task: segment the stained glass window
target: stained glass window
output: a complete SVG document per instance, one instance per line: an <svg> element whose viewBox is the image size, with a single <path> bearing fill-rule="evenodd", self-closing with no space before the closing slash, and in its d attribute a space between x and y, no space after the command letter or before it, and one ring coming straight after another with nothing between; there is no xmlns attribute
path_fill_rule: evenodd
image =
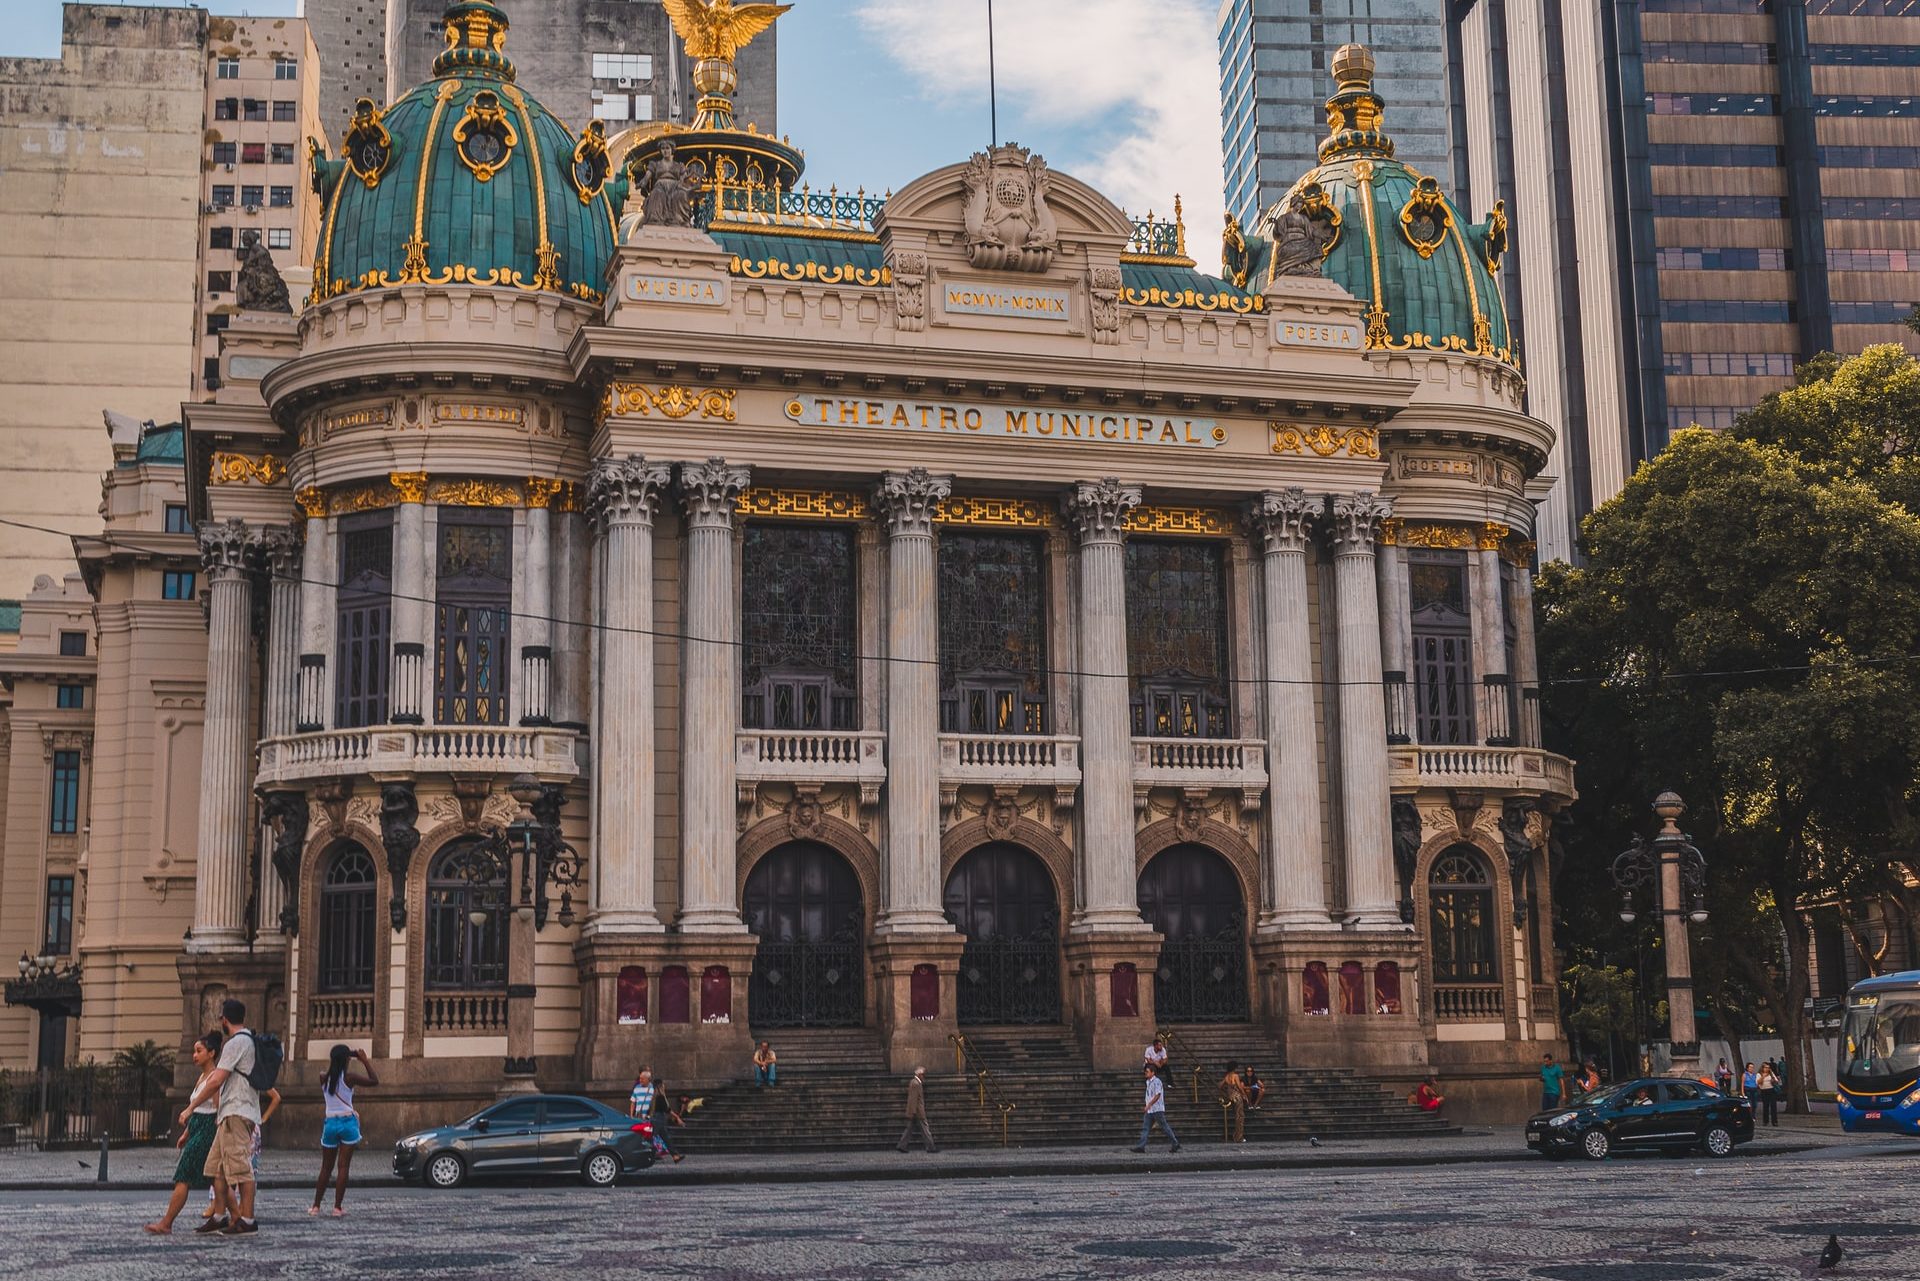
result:
<svg viewBox="0 0 1920 1281"><path fill-rule="evenodd" d="M511 602L512 530L510 513L483 509L444 508L440 511L436 562L438 578L435 651L436 722L455 725L502 725L508 721L509 621Z"/></svg>
<svg viewBox="0 0 1920 1281"><path fill-rule="evenodd" d="M1173 737L1227 737L1228 729L1227 601L1224 544L1192 540L1130 539L1126 547L1126 604L1134 735Z"/></svg>
<svg viewBox="0 0 1920 1281"><path fill-rule="evenodd" d="M376 939L376 869L369 855L359 844L347 843L334 850L324 876L321 894L319 989L323 993L372 992Z"/></svg>
<svg viewBox="0 0 1920 1281"><path fill-rule="evenodd" d="M1457 846L1437 858L1430 875L1430 905L1434 976L1435 982L1491 982L1497 978L1493 887L1478 854Z"/></svg>
<svg viewBox="0 0 1920 1281"><path fill-rule="evenodd" d="M843 527L781 522L749 522L744 531L743 724L751 728L852 730L859 727L857 664L857 598L853 530Z"/></svg>
<svg viewBox="0 0 1920 1281"><path fill-rule="evenodd" d="M506 979L506 940L507 922L505 881L487 875L499 869L492 863L473 858L474 841L458 842L439 855L430 871L427 894L426 987L476 990L504 986Z"/></svg>
<svg viewBox="0 0 1920 1281"><path fill-rule="evenodd" d="M943 733L1047 733L1045 547L1040 537L948 529L941 531L938 550L940 706Z"/></svg>
<svg viewBox="0 0 1920 1281"><path fill-rule="evenodd" d="M343 517L340 524L340 559L337 610L336 729L382 724L387 721L391 632L392 532L390 511Z"/></svg>
<svg viewBox="0 0 1920 1281"><path fill-rule="evenodd" d="M1471 617L1468 604L1468 566L1465 552L1412 550L1407 553L1414 666L1416 736L1422 743L1467 744L1474 742L1472 636Z"/></svg>

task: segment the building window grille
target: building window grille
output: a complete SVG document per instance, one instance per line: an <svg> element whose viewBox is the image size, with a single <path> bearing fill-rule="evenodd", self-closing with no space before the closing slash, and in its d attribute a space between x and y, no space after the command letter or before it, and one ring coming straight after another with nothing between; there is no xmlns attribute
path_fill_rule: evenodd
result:
<svg viewBox="0 0 1920 1281"><path fill-rule="evenodd" d="M1229 718L1225 544L1211 541L1134 538L1127 541L1125 553L1127 621L1132 731L1138 737L1226 737Z"/></svg>
<svg viewBox="0 0 1920 1281"><path fill-rule="evenodd" d="M857 665L857 593L853 531L845 527L781 522L748 522L743 535L744 582L742 724L750 728L808 730L854 730L860 725Z"/></svg>
<svg viewBox="0 0 1920 1281"><path fill-rule="evenodd" d="M442 507L439 517L435 641L436 722L455 725L502 725L507 723L512 561L512 527L509 513L484 509Z"/></svg>
<svg viewBox="0 0 1920 1281"><path fill-rule="evenodd" d="M350 843L337 847L326 867L321 892L320 917L320 954L318 988L323 994L372 992L377 934L376 916L377 874L372 859L361 845Z"/></svg>
<svg viewBox="0 0 1920 1281"><path fill-rule="evenodd" d="M48 876L46 883L46 909L44 939L44 954L52 956L66 956L72 952L75 892L75 878L70 875Z"/></svg>
<svg viewBox="0 0 1920 1281"><path fill-rule="evenodd" d="M1477 854L1458 846L1441 854L1428 877L1434 974L1435 983L1485 983L1497 980L1498 972L1494 917L1494 892L1487 870Z"/></svg>
<svg viewBox="0 0 1920 1281"><path fill-rule="evenodd" d="M1465 552L1410 549L1407 555L1414 668L1415 733L1419 742L1435 744L1470 744L1474 742L1472 632L1468 595L1468 564Z"/></svg>
<svg viewBox="0 0 1920 1281"><path fill-rule="evenodd" d="M1048 732L1045 545L1040 537L971 531L949 527L940 531L938 553L940 709L942 732L977 734L1040 734Z"/></svg>
<svg viewBox="0 0 1920 1281"><path fill-rule="evenodd" d="M476 841L462 841L445 850L435 861L428 877L425 987L436 989L476 990L503 987L506 981L507 887L496 863L475 857Z"/></svg>
<svg viewBox="0 0 1920 1281"><path fill-rule="evenodd" d="M78 821L81 759L78 750L58 750L53 753L49 832L56 835L71 835L77 833Z"/></svg>
<svg viewBox="0 0 1920 1281"><path fill-rule="evenodd" d="M336 728L355 728L387 722L390 666L392 542L391 512L378 512L341 518L339 589L337 600L337 657Z"/></svg>

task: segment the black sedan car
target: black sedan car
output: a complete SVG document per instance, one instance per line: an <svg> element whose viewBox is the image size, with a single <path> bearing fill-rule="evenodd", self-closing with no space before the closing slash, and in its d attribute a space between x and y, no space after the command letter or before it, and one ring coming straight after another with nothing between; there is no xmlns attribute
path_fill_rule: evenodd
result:
<svg viewBox="0 0 1920 1281"><path fill-rule="evenodd" d="M1686 1078L1642 1078L1592 1092L1563 1106L1537 1113L1526 1123L1527 1146L1552 1158L1577 1152L1597 1161L1621 1150L1702 1150L1713 1157L1729 1157L1737 1144L1752 1140L1754 1129L1753 1108L1748 1101L1723 1094L1710 1084Z"/></svg>
<svg viewBox="0 0 1920 1281"><path fill-rule="evenodd" d="M500 1101L454 1124L418 1131L395 1144L393 1172L403 1180L419 1179L436 1188L454 1188L471 1176L575 1174L594 1186L610 1186L622 1175L644 1170L654 1163L653 1128L592 1099L566 1095L522 1095Z"/></svg>

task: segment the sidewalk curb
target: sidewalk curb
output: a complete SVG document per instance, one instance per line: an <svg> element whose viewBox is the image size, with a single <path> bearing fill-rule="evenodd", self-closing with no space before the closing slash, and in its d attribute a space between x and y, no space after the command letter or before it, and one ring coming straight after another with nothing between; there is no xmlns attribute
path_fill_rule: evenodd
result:
<svg viewBox="0 0 1920 1281"><path fill-rule="evenodd" d="M1424 1167L1541 1161L1523 1147L1513 1152L1384 1154L1359 1152L1312 1157L1282 1153L1267 1157L1225 1157L1200 1155L1178 1159L1159 1153L1140 1158L1100 1160L1049 1158L1037 1153L1032 1160L991 1164L937 1165L919 1163L824 1170L801 1168L747 1169L709 1171L669 1169L621 1179L621 1187L682 1187L729 1185L984 1179L1022 1177L1143 1175L1168 1173ZM91 1180L31 1180L0 1183L0 1194L34 1191L169 1191L171 1181L99 1182ZM1741 1155L1762 1157L1797 1154L1829 1148L1833 1144L1805 1142L1746 1149ZM257 1185L264 1191L312 1189L308 1179L267 1178ZM354 1181L356 1189L425 1188L387 1177ZM1906 1148L1862 1148L1866 1155L1911 1154ZM526 1180L503 1179L490 1182L492 1186L517 1186ZM551 1182L564 1182L564 1176L554 1176Z"/></svg>

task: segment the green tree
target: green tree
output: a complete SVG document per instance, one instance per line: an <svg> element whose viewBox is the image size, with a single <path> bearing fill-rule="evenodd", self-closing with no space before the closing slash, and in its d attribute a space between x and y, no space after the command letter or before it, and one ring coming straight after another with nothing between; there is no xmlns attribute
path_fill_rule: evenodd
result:
<svg viewBox="0 0 1920 1281"><path fill-rule="evenodd" d="M150 1094L164 1094L174 1063L174 1053L149 1039L129 1046L116 1053L111 1065L121 1073L123 1078L137 1092L138 1108L147 1110Z"/></svg>
<svg viewBox="0 0 1920 1281"><path fill-rule="evenodd" d="M1920 434L1920 364L1898 347L1879 347L1848 360L1810 361L1796 387L1769 398L1725 434L1683 430L1583 525L1584 567L1548 566L1540 578L1540 644L1548 675L1547 714L1563 748L1582 762L1580 801L1561 898L1585 904L1566 921L1575 948L1623 949L1621 927L1592 905L1618 903L1605 871L1631 833L1650 831L1647 803L1669 787L1692 805L1683 823L1707 855L1709 924L1696 940L1754 1000L1785 1042L1791 1106L1801 1108L1811 1075L1806 1020L1809 938L1795 906L1808 897L1886 881L1897 850L1913 849L1916 778L1920 765L1920 527L1914 448Z"/></svg>

